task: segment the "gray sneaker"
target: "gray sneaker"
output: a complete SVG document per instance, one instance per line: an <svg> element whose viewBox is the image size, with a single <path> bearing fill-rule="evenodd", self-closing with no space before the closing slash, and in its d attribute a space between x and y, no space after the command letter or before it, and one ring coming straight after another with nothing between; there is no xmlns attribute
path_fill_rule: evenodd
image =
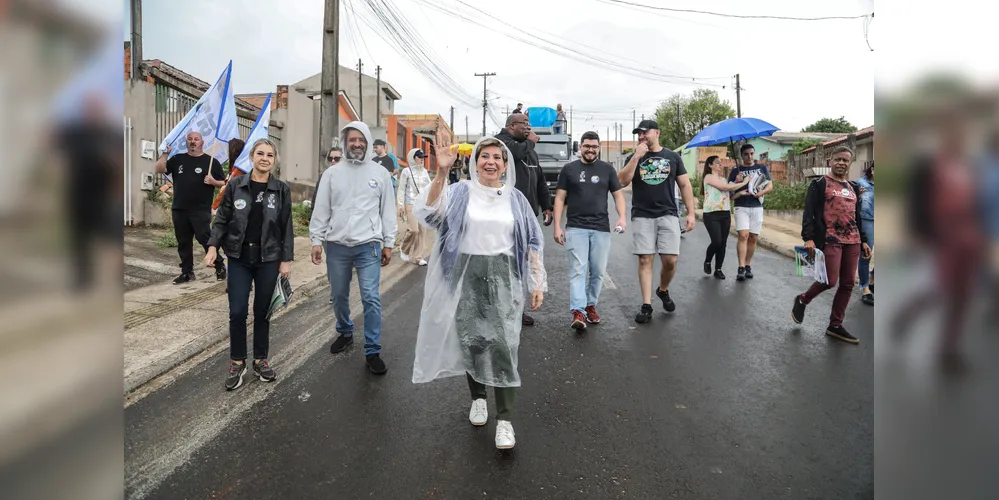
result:
<svg viewBox="0 0 999 500"><path fill-rule="evenodd" d="M231 360L227 378L226 376L225 387L227 391L232 391L240 387L243 382L243 377L247 370L246 362L240 363Z"/></svg>
<svg viewBox="0 0 999 500"><path fill-rule="evenodd" d="M263 382L273 382L276 378L276 374L273 369L269 366L269 362L265 359L258 360L255 360L253 364L254 374Z"/></svg>

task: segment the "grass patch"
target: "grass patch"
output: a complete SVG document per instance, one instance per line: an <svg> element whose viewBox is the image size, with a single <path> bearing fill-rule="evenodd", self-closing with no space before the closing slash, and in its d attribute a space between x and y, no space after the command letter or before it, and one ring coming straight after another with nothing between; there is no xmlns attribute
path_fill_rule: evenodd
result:
<svg viewBox="0 0 999 500"><path fill-rule="evenodd" d="M158 247L163 248L174 248L178 247L178 243L175 235L173 230L171 229L157 239L156 243Z"/></svg>

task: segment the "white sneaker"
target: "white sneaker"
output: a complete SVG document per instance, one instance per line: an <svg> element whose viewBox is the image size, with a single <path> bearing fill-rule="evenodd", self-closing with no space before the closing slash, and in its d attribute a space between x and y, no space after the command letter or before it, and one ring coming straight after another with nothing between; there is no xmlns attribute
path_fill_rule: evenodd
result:
<svg viewBox="0 0 999 500"><path fill-rule="evenodd" d="M512 449L515 445L515 436L512 423L508 421L498 420L497 423L495 441L497 449Z"/></svg>
<svg viewBox="0 0 999 500"><path fill-rule="evenodd" d="M469 415L469 419L472 425L477 426L482 426L486 424L488 419L487 399L475 399L472 404Z"/></svg>
<svg viewBox="0 0 999 500"><path fill-rule="evenodd" d="M418 265L421 266L427 266L428 264L427 260L421 259L418 261Z"/></svg>
<svg viewBox="0 0 999 500"><path fill-rule="evenodd" d="M400 251L400 257L403 262L408 262L410 261L410 257L406 254L404 252Z"/></svg>

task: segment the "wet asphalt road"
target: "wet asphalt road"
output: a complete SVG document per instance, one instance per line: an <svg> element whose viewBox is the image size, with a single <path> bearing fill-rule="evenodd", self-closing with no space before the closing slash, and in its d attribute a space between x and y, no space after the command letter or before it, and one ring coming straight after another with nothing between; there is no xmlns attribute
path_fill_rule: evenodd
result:
<svg viewBox="0 0 999 500"><path fill-rule="evenodd" d="M536 326L523 329L519 363L522 379L514 420L517 442L514 452L498 452L494 446L493 401L488 426L474 429L467 420L470 397L463 377L416 386L410 381L424 270L413 272L383 296L383 354L390 371L380 378L366 372L360 342L335 357L327 351L334 334L326 297L313 297L272 326L273 361L280 381L266 386L253 378L234 394L222 389L227 356L221 353L126 410L126 495L131 498L382 498L386 499L557 498L853 499L873 497L873 308L862 305L857 294L847 313L846 325L862 342L856 347L823 336L833 292L828 292L812 303L803 326L790 320L791 299L807 287L807 279L794 276L794 262L760 248L754 260L755 280L736 283L735 239L730 237L724 282L702 274L701 265L708 238L700 220L694 232L684 237L677 276L671 288L678 311L667 315L654 297L656 313L650 325L635 325L633 318L640 304L636 259L630 253L630 235L614 236L608 272L613 284L605 287L599 308L604 322L579 335L569 329L567 260L546 227L546 262L550 289ZM282 368L281 337L292 330L315 336L312 352L297 352L305 361L293 371ZM164 478L137 487L128 469L142 468L136 476ZM218 430L201 434L204 421L225 422Z"/></svg>

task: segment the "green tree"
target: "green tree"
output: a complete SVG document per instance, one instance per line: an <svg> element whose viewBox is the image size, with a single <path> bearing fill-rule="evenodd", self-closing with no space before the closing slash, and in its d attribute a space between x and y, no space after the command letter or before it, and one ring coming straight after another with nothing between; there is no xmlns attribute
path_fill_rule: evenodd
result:
<svg viewBox="0 0 999 500"><path fill-rule="evenodd" d="M792 144L792 150L785 155L785 159L789 157L793 157L799 155L806 149L824 142L823 139L801 139Z"/></svg>
<svg viewBox="0 0 999 500"><path fill-rule="evenodd" d="M841 133L845 134L852 133L857 131L857 127L846 120L844 116L835 119L829 118L823 118L803 129L802 132L829 133Z"/></svg>
<svg viewBox="0 0 999 500"><path fill-rule="evenodd" d="M660 143L664 148L675 149L687 143L699 132L710 125L735 116L735 111L727 101L722 101L716 91L707 89L695 89L691 95L675 94L660 104L656 111L655 118L661 130Z"/></svg>

